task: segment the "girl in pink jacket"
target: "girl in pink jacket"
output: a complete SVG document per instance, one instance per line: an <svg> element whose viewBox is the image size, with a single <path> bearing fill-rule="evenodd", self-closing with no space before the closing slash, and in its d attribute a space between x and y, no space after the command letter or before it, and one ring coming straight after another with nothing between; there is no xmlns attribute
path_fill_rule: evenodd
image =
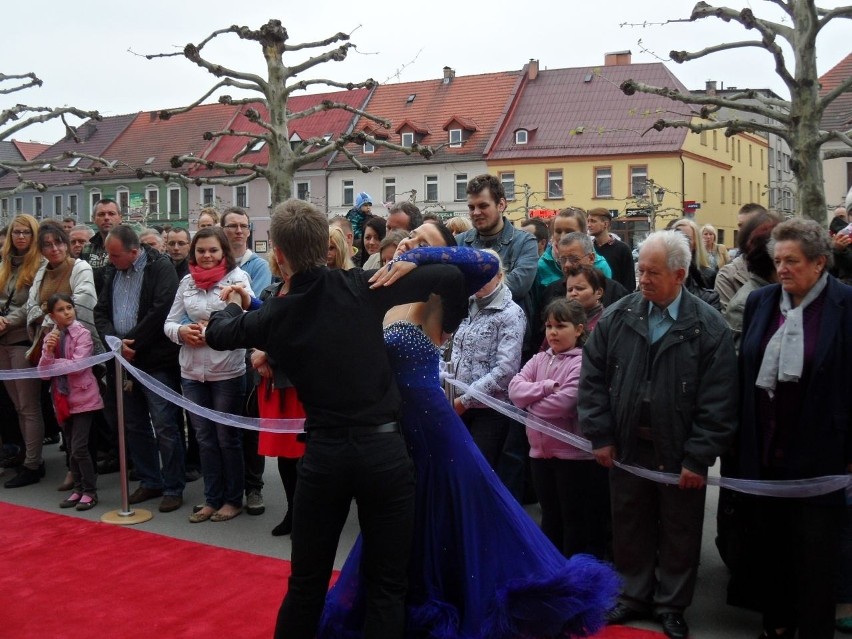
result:
<svg viewBox="0 0 852 639"><path fill-rule="evenodd" d="M57 420L63 429L69 452L69 465L73 480L73 492L59 504L62 509L74 507L79 511L91 510L97 503L96 474L88 444L93 415L104 407L98 384L90 367L77 372L52 377L51 389ZM39 366L47 366L91 357L93 353L93 340L90 331L76 319L75 305L70 295L63 293L55 293L48 300L46 309L56 326L45 338Z"/></svg>
<svg viewBox="0 0 852 639"><path fill-rule="evenodd" d="M607 469L597 464L592 454L527 427L530 449L532 481L542 510L541 529L566 558L578 553L587 553L603 559L607 545L607 535L609 504ZM533 356L509 384L509 397L515 405L565 431L582 437L578 421L577 404L586 318L582 305L578 301L559 298L549 303L544 312L546 338L549 348Z"/></svg>

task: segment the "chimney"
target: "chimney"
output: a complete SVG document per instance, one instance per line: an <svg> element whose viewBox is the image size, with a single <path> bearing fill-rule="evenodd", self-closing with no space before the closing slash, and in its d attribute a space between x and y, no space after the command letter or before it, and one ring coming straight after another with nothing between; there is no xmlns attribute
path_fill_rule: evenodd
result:
<svg viewBox="0 0 852 639"><path fill-rule="evenodd" d="M528 65L528 80L533 81L536 79L539 72L539 61L535 59L530 59Z"/></svg>
<svg viewBox="0 0 852 639"><path fill-rule="evenodd" d="M706 91L705 91L708 96L715 96L717 92L717 82L712 80L707 80L706 83Z"/></svg>
<svg viewBox="0 0 852 639"><path fill-rule="evenodd" d="M449 84L455 76L455 71L448 66L444 66L443 69L443 84Z"/></svg>
<svg viewBox="0 0 852 639"><path fill-rule="evenodd" d="M632 53L628 49L623 51L605 53L605 66L613 66L630 65L631 63Z"/></svg>

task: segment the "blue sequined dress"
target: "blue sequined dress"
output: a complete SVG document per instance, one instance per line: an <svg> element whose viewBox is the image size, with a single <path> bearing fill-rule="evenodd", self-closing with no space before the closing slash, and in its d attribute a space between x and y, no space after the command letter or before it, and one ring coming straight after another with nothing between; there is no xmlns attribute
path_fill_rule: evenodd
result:
<svg viewBox="0 0 852 639"><path fill-rule="evenodd" d="M610 567L582 554L567 561L508 492L483 457L448 401L439 382L438 349L418 327L407 322L396 322L385 328L385 341L402 399L401 425L417 471L415 532L411 556L406 638L465 639L556 638L589 635L602 627L605 613L614 603L619 580ZM362 541L359 537L326 601L319 637L323 639L360 638L364 617L364 593L359 574Z"/></svg>

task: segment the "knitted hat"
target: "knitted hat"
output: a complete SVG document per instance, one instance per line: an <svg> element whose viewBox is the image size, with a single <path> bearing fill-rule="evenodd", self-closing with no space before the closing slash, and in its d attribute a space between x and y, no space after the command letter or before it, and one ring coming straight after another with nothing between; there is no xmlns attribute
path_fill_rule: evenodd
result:
<svg viewBox="0 0 852 639"><path fill-rule="evenodd" d="M364 192L360 192L357 196L355 202L355 208L360 210L362 205L367 204L372 205L372 199L368 193Z"/></svg>

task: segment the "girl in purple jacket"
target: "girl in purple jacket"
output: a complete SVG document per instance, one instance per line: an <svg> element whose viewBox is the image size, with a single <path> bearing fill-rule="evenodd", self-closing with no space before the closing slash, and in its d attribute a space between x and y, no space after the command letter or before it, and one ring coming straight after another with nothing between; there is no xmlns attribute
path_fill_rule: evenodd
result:
<svg viewBox="0 0 852 639"><path fill-rule="evenodd" d="M532 479L542 510L541 530L566 557L579 553L587 553L603 559L607 545L607 528L609 505L607 470L595 462L593 455L531 428L527 428L530 450ZM549 349L535 355L511 381L508 390L510 398L515 405L565 431L582 437L577 412L578 391L586 320L586 313L579 301L560 298L549 303L544 312L546 338Z"/></svg>
<svg viewBox="0 0 852 639"><path fill-rule="evenodd" d="M91 367L79 371L52 377L51 390L57 420L64 431L69 450L69 464L73 479L73 492L59 504L61 508L75 507L79 511L91 510L97 503L96 474L88 444L93 415L104 407L99 388ZM46 309L56 326L45 338L39 366L48 366L91 357L93 353L93 340L90 331L76 319L75 306L71 296L65 293L55 293L47 300Z"/></svg>

